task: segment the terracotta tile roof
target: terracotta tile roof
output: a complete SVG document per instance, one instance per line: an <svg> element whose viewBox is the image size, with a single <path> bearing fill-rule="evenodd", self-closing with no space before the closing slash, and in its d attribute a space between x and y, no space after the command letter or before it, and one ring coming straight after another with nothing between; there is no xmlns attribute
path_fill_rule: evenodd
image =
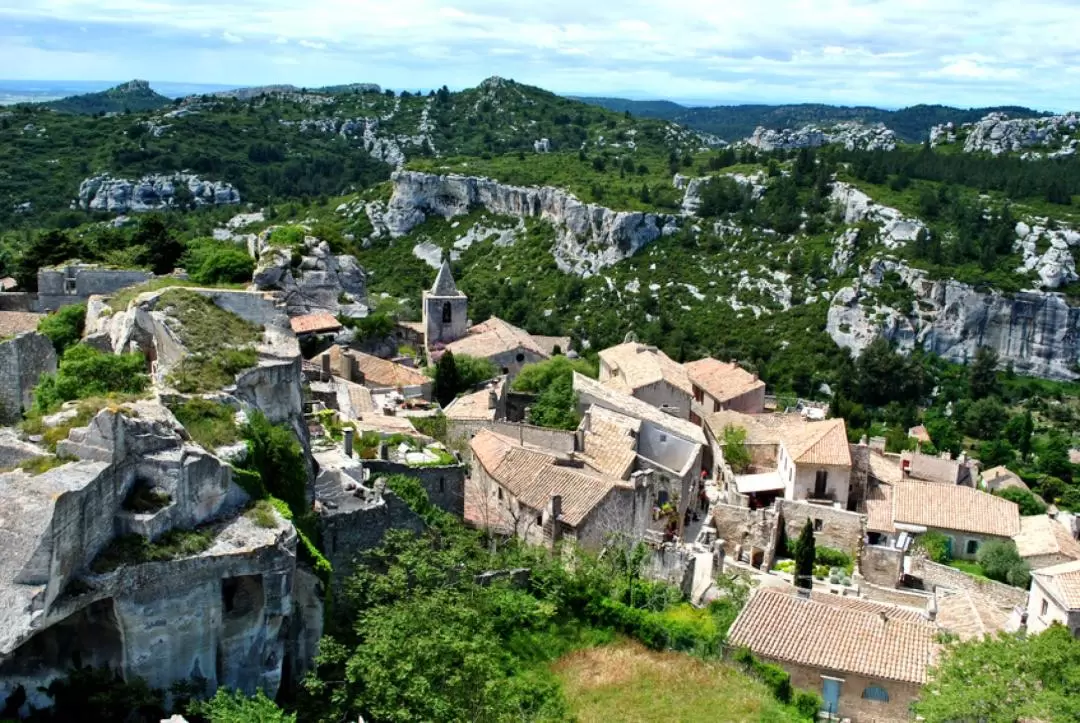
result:
<svg viewBox="0 0 1080 723"><path fill-rule="evenodd" d="M555 356L555 346L559 347L559 351L564 354L570 350L571 341L571 337L555 336L531 335L534 342L549 356Z"/></svg>
<svg viewBox="0 0 1080 723"><path fill-rule="evenodd" d="M358 368L365 376L365 386L392 388L415 386L421 386L433 381L419 370L371 355L356 351L349 351L348 354L356 358Z"/></svg>
<svg viewBox="0 0 1080 723"><path fill-rule="evenodd" d="M756 389L762 388L766 385L755 376L734 363L724 362L708 357L683 365L691 382L699 387L719 402L724 403Z"/></svg>
<svg viewBox="0 0 1080 723"><path fill-rule="evenodd" d="M617 388L635 390L654 384L663 380L688 394L692 394L692 386L685 368L671 359L662 351L654 347L634 342L629 342L600 351L599 356L603 363L612 368L613 376L611 380Z"/></svg>
<svg viewBox="0 0 1080 723"><path fill-rule="evenodd" d="M290 326L295 334L316 333L340 330L342 326L334 316L326 312L318 312L311 314L303 315L290 318Z"/></svg>
<svg viewBox="0 0 1080 723"><path fill-rule="evenodd" d="M746 429L746 443L753 445L783 444L792 460L798 464L810 464L844 466L851 467L851 456L844 419L809 421L796 414L766 414L752 415L726 410L708 416L706 422L717 439L722 439L724 428L729 425Z"/></svg>
<svg viewBox="0 0 1080 723"><path fill-rule="evenodd" d="M872 477L883 483L890 484L895 484L903 481L903 474L897 457L893 456L887 456L875 450L870 450L869 455L869 472Z"/></svg>
<svg viewBox="0 0 1080 723"><path fill-rule="evenodd" d="M858 605L850 605L838 596L823 595L807 599L780 589L760 588L755 590L730 630L729 641L734 645L748 647L756 654L769 659L821 669L861 675L874 678L922 684L926 682L928 666L933 662L936 651L936 626L926 621L914 621L903 608L860 601Z"/></svg>
<svg viewBox="0 0 1080 723"><path fill-rule="evenodd" d="M628 394L611 388L595 380L575 372L573 376L573 387L576 392L586 395L592 399L594 405L643 421L647 421L657 427L688 440L701 444L706 442L702 429L688 420L675 417L650 404Z"/></svg>
<svg viewBox="0 0 1080 723"><path fill-rule="evenodd" d="M1011 501L968 487L921 481L909 480L893 486L893 517L894 523L1004 537L1013 537L1020 532L1020 518L1018 506Z"/></svg>
<svg viewBox="0 0 1080 723"><path fill-rule="evenodd" d="M1080 543L1075 540L1065 525L1047 515L1024 516L1020 518L1020 532L1013 538L1021 558L1025 558L1048 555L1062 555L1075 560L1080 560Z"/></svg>
<svg viewBox="0 0 1080 723"><path fill-rule="evenodd" d="M1023 481L1020 477L1005 467L1000 465L986 470L981 473L981 479L989 490L994 491L1009 488L1015 488L1030 491L1030 489Z"/></svg>
<svg viewBox="0 0 1080 723"><path fill-rule="evenodd" d="M13 336L17 334L36 330L39 322L46 315L27 312L5 311L0 311L0 337L6 337Z"/></svg>
<svg viewBox="0 0 1080 723"><path fill-rule="evenodd" d="M867 531L890 534L895 533L896 529L893 523L893 503L892 499L893 489L890 484L869 485L864 505L867 518Z"/></svg>
<svg viewBox="0 0 1080 723"><path fill-rule="evenodd" d="M494 391L497 397L501 396L505 378L501 378L492 388L487 388L468 394L463 395L455 399L444 410L445 416L451 419L464 420L494 420L496 409L491 406L490 401L491 392Z"/></svg>
<svg viewBox="0 0 1080 723"><path fill-rule="evenodd" d="M637 456L636 449L637 442L636 437L641 425L639 420L594 405L587 411L588 427L584 429L584 449L579 456L591 467L602 474L618 479L627 479L632 469Z"/></svg>
<svg viewBox="0 0 1080 723"><path fill-rule="evenodd" d="M456 355L463 354L480 358L488 358L495 355L521 349L527 350L545 358L550 356L536 340L524 330L514 326L496 317L493 317L487 321L469 328L467 335L446 345L445 348L450 350Z"/></svg>
<svg viewBox="0 0 1080 723"><path fill-rule="evenodd" d="M559 457L537 448L518 445L512 440L484 428L474 436L470 443L475 460L482 465L489 475L518 499L520 503L536 510L544 510L554 493L562 496L561 522L576 528L619 484L615 481L604 477L591 475L579 469L559 465Z"/></svg>
<svg viewBox="0 0 1080 723"><path fill-rule="evenodd" d="M814 589L811 593L811 600L836 607L877 615L884 613L891 619L902 620L918 623L927 623L928 619L924 611L916 608L877 602L861 597L836 594ZM795 592L793 587L790 592Z"/></svg>
<svg viewBox="0 0 1080 723"><path fill-rule="evenodd" d="M1068 610L1080 610L1080 561L1072 561L1039 570L1033 572L1033 576L1041 582L1055 598L1062 605Z"/></svg>
<svg viewBox="0 0 1080 723"><path fill-rule="evenodd" d="M919 425L909 428L908 433L909 438L913 438L922 443L929 443L932 441L928 432L928 431L924 425Z"/></svg>
<svg viewBox="0 0 1080 723"><path fill-rule="evenodd" d="M999 631L1008 630L1011 613L1011 608L994 606L986 596L938 587L935 592L937 606L936 625L956 635L962 640L979 639L987 635L992 635Z"/></svg>

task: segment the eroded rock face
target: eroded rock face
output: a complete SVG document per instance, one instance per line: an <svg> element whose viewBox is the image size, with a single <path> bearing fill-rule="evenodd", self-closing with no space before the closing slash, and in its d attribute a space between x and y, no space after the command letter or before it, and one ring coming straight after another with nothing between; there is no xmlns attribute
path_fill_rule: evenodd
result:
<svg viewBox="0 0 1080 723"><path fill-rule="evenodd" d="M1066 228L1052 228L1042 225L1029 226L1026 222L1019 222L1016 226L1017 241L1013 247L1024 255L1023 265L1017 269L1017 273L1026 274L1032 272L1038 273L1041 287L1045 289L1056 289L1063 285L1080 280L1077 272L1072 250L1080 245L1080 232Z"/></svg>
<svg viewBox="0 0 1080 723"><path fill-rule="evenodd" d="M880 240L888 249L896 249L915 239L920 231L926 227L918 220L905 216L897 209L877 204L867 195L853 186L840 182L835 182L829 198L837 207L845 223L852 224L868 221L880 224Z"/></svg>
<svg viewBox="0 0 1080 723"><path fill-rule="evenodd" d="M482 208L494 214L524 218L538 218L551 222L558 232L553 254L562 271L588 275L628 257L661 236L676 231L675 216L640 212L619 212L593 204L586 204L564 190L551 187L521 187L502 184L490 179L455 175L439 175L399 170L392 176L394 192L386 209L370 216L375 229L397 237L405 235L432 214L447 218L467 214L471 209Z"/></svg>
<svg viewBox="0 0 1080 723"><path fill-rule="evenodd" d="M968 152L986 152L996 155L1008 152L1018 152L1030 148L1063 145L1059 150L1052 152L1051 156L1073 155L1076 151L1076 144L1073 137L1080 128L1080 116L1074 113L1040 118L1010 119L1006 113L990 113L978 122L957 127L951 123L933 127L930 132L930 145L934 146L956 142L961 135L966 134L963 151Z"/></svg>
<svg viewBox="0 0 1080 723"><path fill-rule="evenodd" d="M282 292L290 316L321 312L359 318L367 315L366 273L352 255L334 255L326 242L310 236L305 237L298 259L294 259L293 249L272 245L269 239L275 227L271 227L252 240L248 251L255 257L257 264L253 277L253 282L257 290Z"/></svg>
<svg viewBox="0 0 1080 723"><path fill-rule="evenodd" d="M773 130L758 126L752 135L746 140L747 144L767 152L777 150L793 150L805 148L815 148L828 144L841 144L848 150L893 150L896 146L895 133L882 124L866 125L853 121L839 123L824 130L810 125L797 129Z"/></svg>
<svg viewBox="0 0 1080 723"><path fill-rule="evenodd" d="M695 178L689 178L680 174L676 174L673 179L673 185L678 189L685 191L682 206L683 213L689 215L696 214L701 204L701 194L706 185L712 180L714 176ZM762 172L751 176L736 173L718 175L714 177L727 177L742 185L750 188L752 198L757 200L765 193L767 186L767 178Z"/></svg>
<svg viewBox="0 0 1080 723"><path fill-rule="evenodd" d="M827 331L836 343L858 354L879 334L896 343L901 350L910 350L917 345L952 361L963 363L971 359L980 346L989 346L997 352L1002 364L1009 363L1020 373L1062 380L1077 379L1076 365L1080 356L1080 307L1070 306L1062 294L1032 291L1010 294L980 292L966 284L952 280L938 281L929 279L924 272L896 262L877 260L853 286L842 289L835 295L828 314ZM867 303L884 273L894 270L915 293L916 303L913 310L899 310Z"/></svg>
<svg viewBox="0 0 1080 723"><path fill-rule="evenodd" d="M224 182L204 180L191 173L171 174L151 174L134 181L105 174L85 179L80 185L78 193L78 205L85 209L118 213L141 212L165 209L188 200L198 206L239 204L241 195L232 185Z"/></svg>

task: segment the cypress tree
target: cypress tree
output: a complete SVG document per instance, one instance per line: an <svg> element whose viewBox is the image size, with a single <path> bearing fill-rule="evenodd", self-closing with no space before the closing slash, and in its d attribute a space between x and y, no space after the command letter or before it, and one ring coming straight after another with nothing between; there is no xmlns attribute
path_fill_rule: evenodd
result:
<svg viewBox="0 0 1080 723"><path fill-rule="evenodd" d="M795 545L794 553L795 559L795 586L811 590L813 583L813 573L816 554L816 548L812 521L808 518Z"/></svg>
<svg viewBox="0 0 1080 723"><path fill-rule="evenodd" d="M460 377L453 354L450 350L446 350L438 361L435 372L433 393L438 402L445 407L456 397L460 383Z"/></svg>

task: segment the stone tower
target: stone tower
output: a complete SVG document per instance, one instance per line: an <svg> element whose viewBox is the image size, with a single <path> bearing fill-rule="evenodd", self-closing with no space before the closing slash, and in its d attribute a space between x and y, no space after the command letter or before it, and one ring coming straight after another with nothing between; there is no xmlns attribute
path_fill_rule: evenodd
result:
<svg viewBox="0 0 1080 723"><path fill-rule="evenodd" d="M423 292L423 321L425 333L425 346L430 349L437 343L449 343L466 335L468 326L467 313L467 297L457 288L450 269L449 261L444 259L431 290Z"/></svg>

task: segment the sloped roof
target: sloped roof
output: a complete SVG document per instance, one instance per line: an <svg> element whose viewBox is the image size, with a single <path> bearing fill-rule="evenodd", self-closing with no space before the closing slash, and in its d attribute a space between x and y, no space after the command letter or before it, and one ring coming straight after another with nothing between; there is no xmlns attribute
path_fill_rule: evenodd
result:
<svg viewBox="0 0 1080 723"><path fill-rule="evenodd" d="M1020 518L1018 506L1011 501L968 487L921 481L908 480L893 486L893 519L895 523L1010 538L1020 533Z"/></svg>
<svg viewBox="0 0 1080 723"><path fill-rule="evenodd" d="M433 284L430 291L431 296L444 297L462 296L463 294L459 291L453 278L448 260L444 259Z"/></svg>
<svg viewBox="0 0 1080 723"><path fill-rule="evenodd" d="M870 485L864 502L868 531L892 534L896 531L893 521L893 486L886 484Z"/></svg>
<svg viewBox="0 0 1080 723"><path fill-rule="evenodd" d="M692 387L686 369L655 347L633 342L629 342L599 351L600 359L614 370L615 376L609 380L605 380L605 384L611 383L614 387L623 391L633 391L661 381L665 381L688 394L692 394Z"/></svg>
<svg viewBox="0 0 1080 723"><path fill-rule="evenodd" d="M1033 576L1043 584L1059 603L1069 610L1080 610L1080 561L1072 561L1039 570L1033 572Z"/></svg>
<svg viewBox="0 0 1080 723"><path fill-rule="evenodd" d="M764 388L765 384L754 375L741 368L738 364L725 362L708 357L683 365L691 382L721 403L734 399L756 389Z"/></svg>
<svg viewBox="0 0 1080 723"><path fill-rule="evenodd" d="M909 428L908 433L909 438L913 438L922 443L929 443L932 441L928 431L925 426L920 424L913 427Z"/></svg>
<svg viewBox="0 0 1080 723"><path fill-rule="evenodd" d="M558 347L561 353L566 354L570 349L572 341L570 337L566 336L555 336L535 335L530 335L536 345L542 349L549 356L555 356L555 347Z"/></svg>
<svg viewBox="0 0 1080 723"><path fill-rule="evenodd" d="M722 439L724 427L731 426L746 430L746 443L753 445L783 444L788 454L795 463L829 465L850 467L852 463L844 419L833 419L821 421L809 421L796 414L765 414L751 415L725 410L708 416L707 423L717 439Z"/></svg>
<svg viewBox="0 0 1080 723"><path fill-rule="evenodd" d="M1025 516L1020 518L1020 532L1014 538L1018 553L1023 558L1059 554L1080 561L1080 543L1075 540L1065 525L1043 513L1042 515Z"/></svg>
<svg viewBox="0 0 1080 723"><path fill-rule="evenodd" d="M456 355L466 355L481 358L488 358L495 355L521 349L532 352L544 358L551 357L527 332L496 317L491 318L470 328L465 336L446 345L446 349L450 350Z"/></svg>
<svg viewBox="0 0 1080 723"><path fill-rule="evenodd" d="M470 443L476 461L502 486L518 499L520 503L537 510L544 510L553 494L562 496L562 510L560 521L576 528L618 485L613 479L592 475L573 467L560 466L559 457L535 447L523 446L510 439L484 428L474 436Z"/></svg>
<svg viewBox="0 0 1080 723"><path fill-rule="evenodd" d="M494 420L496 409L491 406L490 399L493 390L497 397L501 395L505 377L503 377L491 388L487 388L458 397L447 406L444 411L445 416L451 419L464 420Z"/></svg>
<svg viewBox="0 0 1080 723"><path fill-rule="evenodd" d="M317 312L311 314L303 315L290 318L290 325L294 334L314 333L334 331L341 329L342 325L334 316L326 312Z"/></svg>
<svg viewBox="0 0 1080 723"><path fill-rule="evenodd" d="M869 474L875 479L887 484L893 484L898 483L903 480L903 474L897 457L893 456L887 456L876 450L870 448L868 457L869 469Z"/></svg>
<svg viewBox="0 0 1080 723"><path fill-rule="evenodd" d="M587 412L588 426L583 422L584 449L579 456L591 467L597 471L617 479L626 479L632 470L636 457L637 435L641 425L640 420L593 405Z"/></svg>
<svg viewBox="0 0 1080 723"><path fill-rule="evenodd" d="M414 386L421 386L432 381L429 377L417 369L409 367L371 355L356 351L347 352L356 359L358 368L365 376L365 384L391 388Z"/></svg>
<svg viewBox="0 0 1080 723"><path fill-rule="evenodd" d="M769 659L822 669L856 674L874 678L922 684L926 682L928 666L932 664L936 651L936 627L930 622L913 620L910 612L901 608L864 601L852 606L838 596L822 595L807 599L781 589L757 588L730 629L729 640L733 645L748 647L756 654Z"/></svg>
<svg viewBox="0 0 1080 723"><path fill-rule="evenodd" d="M1017 474L1000 465L987 469L981 473L981 478L989 490L997 490L1009 488L1015 488L1030 491L1030 489Z"/></svg>
<svg viewBox="0 0 1080 723"><path fill-rule="evenodd" d="M702 429L688 420L679 418L666 413L658 408L626 393L611 388L575 371L573 377L573 387L576 392L587 394L594 401L594 405L650 423L659 428L693 442L705 445L706 441Z"/></svg>

